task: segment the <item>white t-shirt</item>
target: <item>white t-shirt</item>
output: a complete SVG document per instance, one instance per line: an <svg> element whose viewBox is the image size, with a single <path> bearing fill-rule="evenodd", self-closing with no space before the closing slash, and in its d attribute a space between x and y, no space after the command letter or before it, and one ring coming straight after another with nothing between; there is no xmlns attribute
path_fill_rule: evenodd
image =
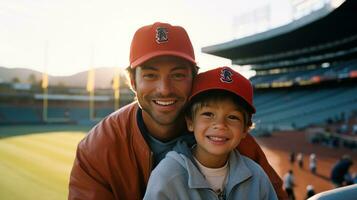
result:
<svg viewBox="0 0 357 200"><path fill-rule="evenodd" d="M194 158L196 161L200 170L206 179L213 190L218 193L222 191L223 191L225 185L227 181L228 169L228 160L226 163L223 167L219 168L210 168L206 167L199 162L196 158Z"/></svg>

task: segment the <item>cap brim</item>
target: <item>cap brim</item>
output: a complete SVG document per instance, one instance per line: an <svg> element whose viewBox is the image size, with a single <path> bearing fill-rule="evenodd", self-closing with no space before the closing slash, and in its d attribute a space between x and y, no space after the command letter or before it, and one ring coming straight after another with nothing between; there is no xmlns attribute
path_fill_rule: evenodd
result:
<svg viewBox="0 0 357 200"><path fill-rule="evenodd" d="M130 64L131 68L134 68L151 59L155 57L162 56L174 56L185 59L186 60L190 62L195 65L196 65L196 63L194 59L186 54L180 53L181 52L167 51L155 51L157 52L153 52L144 56L143 56L132 63Z"/></svg>
<svg viewBox="0 0 357 200"><path fill-rule="evenodd" d="M220 87L216 87L212 86L214 87L206 87L205 89L197 90L194 94L193 92L189 98L189 101L196 96L203 93L207 92L211 90L224 90L230 92L243 100L249 108L251 113L256 113L256 111L255 107L248 103L248 102L245 98L240 95L236 93L237 92L228 88L224 88L224 89Z"/></svg>

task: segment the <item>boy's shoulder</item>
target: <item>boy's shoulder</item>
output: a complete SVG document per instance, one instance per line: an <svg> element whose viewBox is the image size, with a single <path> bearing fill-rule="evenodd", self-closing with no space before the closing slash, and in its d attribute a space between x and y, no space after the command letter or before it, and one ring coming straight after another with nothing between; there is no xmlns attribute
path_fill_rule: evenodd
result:
<svg viewBox="0 0 357 200"><path fill-rule="evenodd" d="M242 164L246 166L252 174L253 176L258 175L265 174L265 173L261 166L253 160L250 158L239 153L239 151L235 149L232 153L236 154L235 155L235 159L241 159Z"/></svg>
<svg viewBox="0 0 357 200"><path fill-rule="evenodd" d="M270 199L277 199L272 185L268 177L260 166L254 161L247 157L242 155L236 150L234 150L231 155L230 159L229 180L227 187L227 191L230 192L234 191L234 194L239 198L241 194L248 194L248 199L261 199L265 196L272 197ZM234 187L238 185L240 187ZM244 197L247 198L247 196Z"/></svg>

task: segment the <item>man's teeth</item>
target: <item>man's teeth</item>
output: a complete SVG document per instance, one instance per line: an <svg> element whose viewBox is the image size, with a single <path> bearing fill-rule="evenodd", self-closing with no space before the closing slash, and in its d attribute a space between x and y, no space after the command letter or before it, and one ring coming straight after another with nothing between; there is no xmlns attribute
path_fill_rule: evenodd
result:
<svg viewBox="0 0 357 200"><path fill-rule="evenodd" d="M171 105L175 103L175 101L157 101L156 99L155 103L161 105L166 106Z"/></svg>
<svg viewBox="0 0 357 200"><path fill-rule="evenodd" d="M222 142L220 141L225 141L228 139L225 138L212 136L208 136L209 139L213 141L217 141Z"/></svg>

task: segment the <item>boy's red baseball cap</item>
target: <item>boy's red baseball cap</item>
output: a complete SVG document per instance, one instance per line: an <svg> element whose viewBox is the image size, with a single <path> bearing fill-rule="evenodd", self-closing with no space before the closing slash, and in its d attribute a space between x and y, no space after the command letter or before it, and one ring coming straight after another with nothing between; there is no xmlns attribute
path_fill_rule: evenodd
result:
<svg viewBox="0 0 357 200"><path fill-rule="evenodd" d="M132 69L139 65L152 58L159 56L167 55L176 56L187 60L195 65L196 65L195 57L193 48L189 37L185 29L179 26L173 26L167 23L156 22L155 24L145 26L140 28L136 31L132 40L130 51L130 65Z"/></svg>
<svg viewBox="0 0 357 200"><path fill-rule="evenodd" d="M234 93L245 101L249 107L252 113L256 112L255 108L253 105L253 88L249 80L247 79L239 73L228 67L220 67L215 69L204 72L197 75L194 80L190 98L188 99L190 100L197 95L210 90L225 90Z"/></svg>

